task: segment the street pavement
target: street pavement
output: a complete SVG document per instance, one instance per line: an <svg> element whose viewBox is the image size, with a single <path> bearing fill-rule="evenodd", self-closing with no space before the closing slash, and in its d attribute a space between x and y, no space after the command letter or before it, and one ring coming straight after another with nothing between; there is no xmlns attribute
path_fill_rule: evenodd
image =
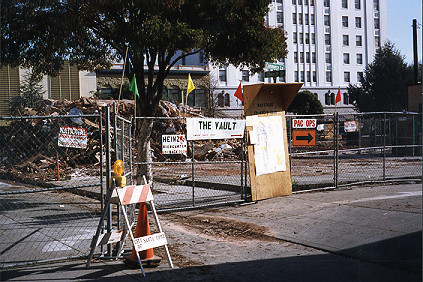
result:
<svg viewBox="0 0 423 282"><path fill-rule="evenodd" d="M178 250L182 258L175 258L175 269L170 269L164 260L158 268L147 269L146 278L142 277L140 270L128 268L120 261L108 260L94 261L89 269L85 268L85 260L61 262L17 269L6 270L0 273L1 281L184 281L422 281L422 184L406 183L405 184L370 186L359 186L344 190L302 193L265 200L250 204L209 209L185 211L159 215L164 231L167 236L171 250ZM187 224L179 224L173 221L175 216L189 220L193 218L219 218L236 223L250 223L265 228L263 232L267 239L263 240L243 240L236 238L228 238L214 237L204 232L188 228ZM185 265L183 260L191 262Z"/></svg>

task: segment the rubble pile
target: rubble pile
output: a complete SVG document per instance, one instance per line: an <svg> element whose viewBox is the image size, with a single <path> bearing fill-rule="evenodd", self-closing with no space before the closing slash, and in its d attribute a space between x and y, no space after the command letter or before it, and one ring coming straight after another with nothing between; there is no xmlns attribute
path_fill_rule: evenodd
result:
<svg viewBox="0 0 423 282"><path fill-rule="evenodd" d="M99 117L66 118L67 115L83 115L100 113L102 107L113 104L114 100L100 100L93 98L82 98L76 101L60 101L48 99L42 100L37 107L25 109L25 115L33 117L11 121L7 126L0 126L0 176L7 175L7 179L15 179L22 182L32 182L36 181L45 182L57 180L57 167L59 166L60 180L66 180L76 170L84 170L91 175L99 174L100 152L100 142ZM163 162L168 161L186 160L187 156L179 154L171 155L162 155L161 140L163 134L177 134L186 135L186 121L184 117L201 116L200 112L194 109L181 107L167 101L160 101L157 117L163 117L154 121L151 142L153 161ZM194 142L196 160L201 161L207 160L238 159L241 153L241 142L235 139L227 142L217 141L198 141ZM87 148L58 147L58 134L60 126L81 127L87 129ZM128 118L134 115L134 105L133 101L124 100L119 103L118 109L119 115ZM188 155L191 155L191 141L188 146ZM61 118L53 118L58 115Z"/></svg>

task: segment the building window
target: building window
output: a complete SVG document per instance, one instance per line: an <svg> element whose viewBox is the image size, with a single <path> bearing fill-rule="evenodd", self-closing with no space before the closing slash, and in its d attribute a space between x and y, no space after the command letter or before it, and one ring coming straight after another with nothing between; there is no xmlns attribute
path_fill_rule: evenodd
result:
<svg viewBox="0 0 423 282"><path fill-rule="evenodd" d="M306 0L304 2L305 5L308 5L308 2L310 1Z"/></svg>
<svg viewBox="0 0 423 282"><path fill-rule="evenodd" d="M361 28L361 17L355 17L355 24L356 28Z"/></svg>
<svg viewBox="0 0 423 282"><path fill-rule="evenodd" d="M293 32L293 43L296 44L297 44L297 32Z"/></svg>
<svg viewBox="0 0 423 282"><path fill-rule="evenodd" d="M229 93L225 93L224 98L224 106L225 106L229 107L230 105L230 97Z"/></svg>
<svg viewBox="0 0 423 282"><path fill-rule="evenodd" d="M358 65L362 65L363 61L363 57L362 54L358 53L356 56L356 62Z"/></svg>
<svg viewBox="0 0 423 282"><path fill-rule="evenodd" d="M298 15L298 20L300 25L304 24L303 23L303 14L301 13L299 14Z"/></svg>
<svg viewBox="0 0 423 282"><path fill-rule="evenodd" d="M294 63L298 63L298 52L294 52Z"/></svg>
<svg viewBox="0 0 423 282"><path fill-rule="evenodd" d="M331 63L331 53L325 53L325 62L329 64Z"/></svg>
<svg viewBox="0 0 423 282"><path fill-rule="evenodd" d="M342 26L344 27L348 27L348 16L342 16Z"/></svg>
<svg viewBox="0 0 423 282"><path fill-rule="evenodd" d="M299 82L298 71L294 71L294 78L295 82Z"/></svg>
<svg viewBox="0 0 423 282"><path fill-rule="evenodd" d="M361 5L360 0L355 0L355 9L361 9Z"/></svg>
<svg viewBox="0 0 423 282"><path fill-rule="evenodd" d="M325 34L325 45L331 45L331 41L330 34Z"/></svg>
<svg viewBox="0 0 423 282"><path fill-rule="evenodd" d="M249 71L247 70L242 70L242 81L248 82L249 80Z"/></svg>
<svg viewBox="0 0 423 282"><path fill-rule="evenodd" d="M310 63L310 52L306 52L306 63Z"/></svg>
<svg viewBox="0 0 423 282"><path fill-rule="evenodd" d="M343 35L343 45L345 46L349 46L349 36L347 35Z"/></svg>
<svg viewBox="0 0 423 282"><path fill-rule="evenodd" d="M326 26L330 26L330 16L328 15L324 15L324 25Z"/></svg>
<svg viewBox="0 0 423 282"><path fill-rule="evenodd" d="M224 107L225 98L224 95L224 91L220 92L222 93L218 93L217 99L217 103L218 107Z"/></svg>
<svg viewBox="0 0 423 282"><path fill-rule="evenodd" d="M343 8L347 9L348 7L348 0L342 0L342 8Z"/></svg>
<svg viewBox="0 0 423 282"><path fill-rule="evenodd" d="M310 82L311 80L311 73L312 72L308 71L307 71L306 75L307 73L306 78L307 82Z"/></svg>
<svg viewBox="0 0 423 282"><path fill-rule="evenodd" d="M316 24L313 22L315 22L315 18L314 14L310 14L310 24L312 25Z"/></svg>
<svg viewBox="0 0 423 282"><path fill-rule="evenodd" d="M305 25L308 25L309 23L309 16L310 15L306 14L305 13L304 18Z"/></svg>
<svg viewBox="0 0 423 282"><path fill-rule="evenodd" d="M357 72L357 82L360 83L361 83L362 78L363 76L363 72Z"/></svg>
<svg viewBox="0 0 423 282"><path fill-rule="evenodd" d="M292 13L292 18L293 24L297 24L297 14L296 13Z"/></svg>
<svg viewBox="0 0 423 282"><path fill-rule="evenodd" d="M303 33L299 33L299 43L302 44L304 43L303 37Z"/></svg>
<svg viewBox="0 0 423 282"><path fill-rule="evenodd" d="M344 64L350 64L350 58L349 53L344 53L343 56L343 60Z"/></svg>
<svg viewBox="0 0 423 282"><path fill-rule="evenodd" d="M343 103L344 105L348 105L349 103L349 97L348 93L343 93Z"/></svg>
<svg viewBox="0 0 423 282"><path fill-rule="evenodd" d="M380 37L376 36L375 39L375 47L378 48L380 47Z"/></svg>
<svg viewBox="0 0 423 282"><path fill-rule="evenodd" d="M313 71L312 74L312 78L313 82L316 82L317 81L316 76L316 71Z"/></svg>
<svg viewBox="0 0 423 282"><path fill-rule="evenodd" d="M300 52L300 63L304 63L304 52Z"/></svg>
<svg viewBox="0 0 423 282"><path fill-rule="evenodd" d="M349 84L350 80L350 72L344 72L344 82L348 82Z"/></svg>
<svg viewBox="0 0 423 282"><path fill-rule="evenodd" d="M316 63L316 53L314 52L312 52L312 63Z"/></svg>
<svg viewBox="0 0 423 282"><path fill-rule="evenodd" d="M324 7L330 7L330 0L324 0Z"/></svg>
<svg viewBox="0 0 423 282"><path fill-rule="evenodd" d="M279 81L281 82L285 82L285 76L281 76L280 78L279 76Z"/></svg>
<svg viewBox="0 0 423 282"><path fill-rule="evenodd" d="M379 29L380 27L379 23L379 19L377 18L375 18L374 21L374 27L375 29Z"/></svg>
<svg viewBox="0 0 423 282"><path fill-rule="evenodd" d="M311 36L311 43L314 44L315 44L315 33L312 33Z"/></svg>
<svg viewBox="0 0 423 282"><path fill-rule="evenodd" d="M331 96L330 91L327 93L325 93L325 105L330 105L331 103Z"/></svg>
<svg viewBox="0 0 423 282"><path fill-rule="evenodd" d="M374 9L375 10L377 10L378 12L379 8L379 0L375 0L373 1L374 5L373 3Z"/></svg>
<svg viewBox="0 0 423 282"><path fill-rule="evenodd" d="M205 107L207 106L206 91L203 89L197 88L187 96L187 104L192 107Z"/></svg>
<svg viewBox="0 0 423 282"><path fill-rule="evenodd" d="M224 82L226 82L226 69L223 69L219 70L219 81Z"/></svg>
<svg viewBox="0 0 423 282"><path fill-rule="evenodd" d="M283 13L281 12L277 12L277 23L283 23Z"/></svg>
<svg viewBox="0 0 423 282"><path fill-rule="evenodd" d="M292 4L296 5L294 4L296 4L296 0L292 0Z"/></svg>
<svg viewBox="0 0 423 282"><path fill-rule="evenodd" d="M302 0L298 0L298 4L301 5L302 5Z"/></svg>
<svg viewBox="0 0 423 282"><path fill-rule="evenodd" d="M326 74L326 82L332 82L332 75L330 71L327 71Z"/></svg>
<svg viewBox="0 0 423 282"><path fill-rule="evenodd" d="M168 89L168 100L173 103L177 105L180 103L181 103L181 94L180 90L177 86L173 86Z"/></svg>
<svg viewBox="0 0 423 282"><path fill-rule="evenodd" d="M282 0L276 0L276 3L282 4Z"/></svg>
<svg viewBox="0 0 423 282"><path fill-rule="evenodd" d="M264 72L262 72L258 74L258 81L263 82L264 82Z"/></svg>
<svg viewBox="0 0 423 282"><path fill-rule="evenodd" d="M300 74L301 82L304 82L304 71L301 71Z"/></svg>
<svg viewBox="0 0 423 282"><path fill-rule="evenodd" d="M310 40L309 35L311 34L307 33L305 35L305 44L310 44Z"/></svg>
<svg viewBox="0 0 423 282"><path fill-rule="evenodd" d="M357 35L356 38L356 46L358 47L362 46L362 36L361 35Z"/></svg>
<svg viewBox="0 0 423 282"><path fill-rule="evenodd" d="M310 0L310 6L314 6L314 0Z"/></svg>

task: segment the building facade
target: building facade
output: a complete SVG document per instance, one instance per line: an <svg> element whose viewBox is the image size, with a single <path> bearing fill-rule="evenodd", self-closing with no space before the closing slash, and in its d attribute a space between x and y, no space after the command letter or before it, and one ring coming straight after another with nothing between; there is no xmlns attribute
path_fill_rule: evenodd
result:
<svg viewBox="0 0 423 282"><path fill-rule="evenodd" d="M82 71L78 70L76 66L72 66L67 62L65 62L62 70L60 71L58 76L44 76L40 82L41 85L44 92L43 98L47 99L64 100L77 100L81 97L91 97L96 90L96 75L92 72ZM9 66L3 66L0 70L0 116L10 116L10 103L13 98L20 95L20 88L22 84L27 77L29 70L17 67L13 68Z"/></svg>
<svg viewBox="0 0 423 282"><path fill-rule="evenodd" d="M354 111L346 93L348 84L356 84L363 73L368 64L372 62L377 48L387 40L387 13L386 0L273 0L269 7L269 12L264 20L269 27L278 27L283 29L287 36L288 54L286 58L273 63L285 64L285 76L277 78L276 82L287 83L299 82L303 84L302 90L308 90L316 94L324 107L326 113L333 112L336 93L341 86L342 100L337 106L338 110L344 112ZM265 78L264 73L252 74L246 69L240 69L232 66L210 65L210 71L211 81L216 80L216 88L215 95L222 95L226 98L221 109L228 114L240 115L242 107L241 102L233 95L241 81L242 85L256 83L272 83L274 78Z"/></svg>

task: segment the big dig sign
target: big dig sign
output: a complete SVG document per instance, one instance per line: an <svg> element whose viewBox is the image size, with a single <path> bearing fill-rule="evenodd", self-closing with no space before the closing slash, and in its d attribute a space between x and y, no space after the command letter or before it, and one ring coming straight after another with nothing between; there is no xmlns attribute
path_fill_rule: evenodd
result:
<svg viewBox="0 0 423 282"><path fill-rule="evenodd" d="M292 122L292 127L295 129L315 128L316 128L317 124L317 120L315 119L293 119Z"/></svg>

